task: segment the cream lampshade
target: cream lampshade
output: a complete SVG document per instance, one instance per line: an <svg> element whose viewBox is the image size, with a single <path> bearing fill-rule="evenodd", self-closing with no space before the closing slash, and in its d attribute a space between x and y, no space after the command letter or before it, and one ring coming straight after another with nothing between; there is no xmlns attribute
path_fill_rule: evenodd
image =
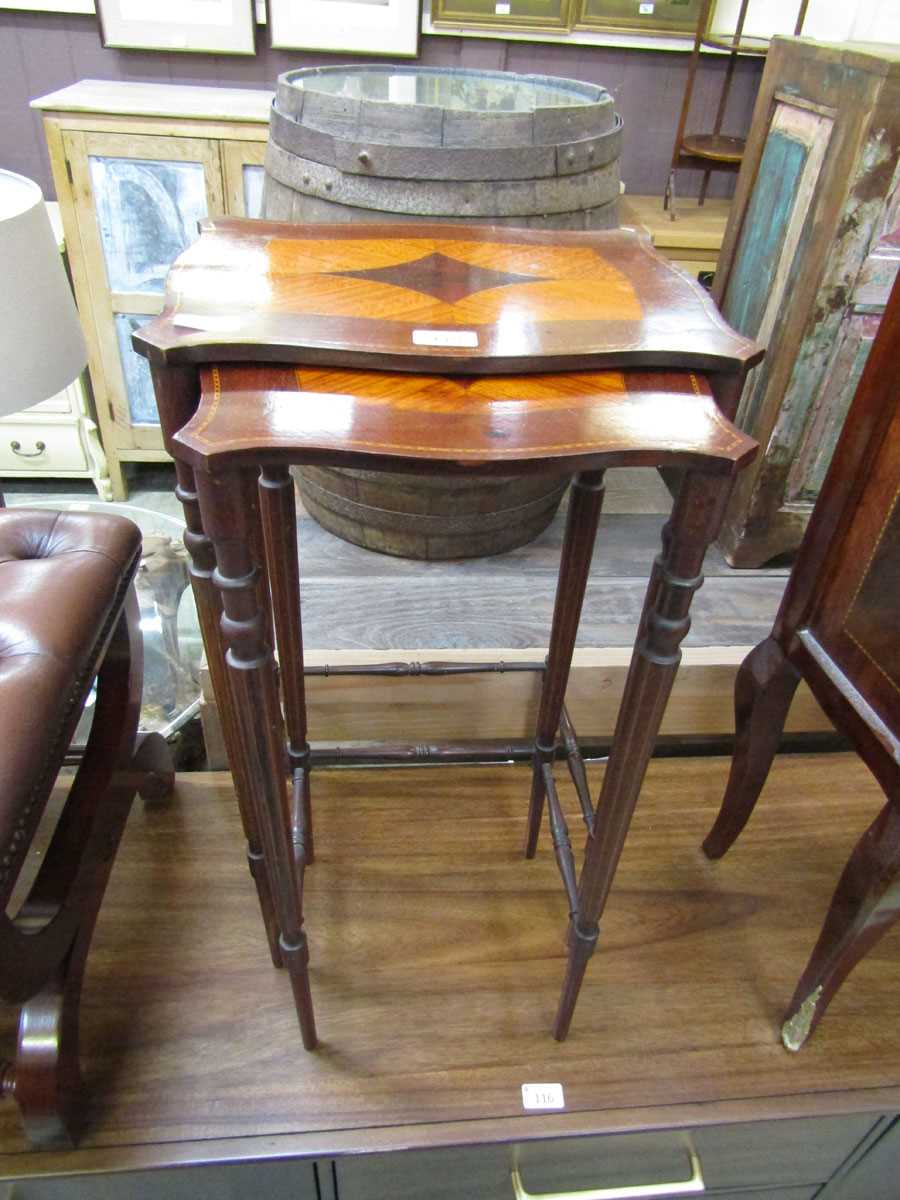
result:
<svg viewBox="0 0 900 1200"><path fill-rule="evenodd" d="M55 395L74 380L86 366L87 354L75 304L39 186L25 177L0 169L0 415L18 412Z"/></svg>

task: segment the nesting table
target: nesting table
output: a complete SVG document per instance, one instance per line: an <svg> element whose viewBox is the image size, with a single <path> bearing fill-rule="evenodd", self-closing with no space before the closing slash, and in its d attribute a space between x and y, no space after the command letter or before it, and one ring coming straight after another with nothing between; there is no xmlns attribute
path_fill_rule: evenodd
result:
<svg viewBox="0 0 900 1200"><path fill-rule="evenodd" d="M302 875L314 856L294 494L289 466L307 464L458 476L574 472L532 760L524 854L534 856L545 807L570 913L568 963L553 1035L564 1039L679 660L707 546L716 537L736 474L753 459L757 445L731 423L747 371L763 352L727 327L702 289L660 257L636 232L565 233L471 226L388 225L308 226L230 219L202 222L200 240L172 266L163 314L135 335L135 348L150 360L165 442L174 458L199 616L272 960L290 973L304 1045L316 1046L302 907ZM563 702L602 502L604 470L625 464L678 471L677 496L651 576L602 791L595 808ZM588 830L580 872L555 784L552 765L563 749Z"/></svg>

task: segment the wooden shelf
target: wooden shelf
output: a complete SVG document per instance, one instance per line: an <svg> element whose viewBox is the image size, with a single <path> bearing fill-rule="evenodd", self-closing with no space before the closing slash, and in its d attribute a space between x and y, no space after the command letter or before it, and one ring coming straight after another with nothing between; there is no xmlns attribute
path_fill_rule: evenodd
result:
<svg viewBox="0 0 900 1200"><path fill-rule="evenodd" d="M734 53L750 55L765 56L768 52L770 45L770 39L758 37L746 36L734 38L707 33L701 40L703 46L724 50Z"/></svg>
<svg viewBox="0 0 900 1200"><path fill-rule="evenodd" d="M727 136L720 132L725 119L738 56L742 54L764 57L769 53L771 39L747 35L743 32L748 6L745 0L739 11L735 27L730 36L718 34L709 30L709 23L715 8L715 0L704 0L698 23L675 139L666 190L666 207L674 217L676 209L676 173L680 168L701 169L703 174L699 196L701 206L705 199L711 175L714 171L733 172L739 170L745 147L743 138ZM728 55L712 133L688 135L686 130L702 47L726 51ZM802 31L808 0L799 0L794 32L797 37Z"/></svg>
<svg viewBox="0 0 900 1200"><path fill-rule="evenodd" d="M716 134L689 134L684 137L681 148L681 154L719 163L740 164L745 148L745 138Z"/></svg>
<svg viewBox="0 0 900 1200"><path fill-rule="evenodd" d="M779 757L750 827L727 859L711 864L699 851L724 787L729 761L719 758L652 761L570 1039L559 1045L549 1035L563 965L566 908L546 830L533 863L520 857L529 773L516 767L314 773L317 861L307 874L305 904L322 1049L309 1055L301 1047L287 977L269 962L228 775L214 772L180 776L175 797L162 807L135 804L111 878L88 965L82 1024L83 1063L92 1098L83 1145L73 1153L26 1153L12 1104L0 1107L0 1173L58 1172L339 1153L722 1123L777 1117L890 1112L900 1107L900 1034L894 1003L900 983L899 931L890 932L847 981L808 1047L790 1056L778 1040L779 1018L805 962L849 849L883 802L880 789L855 755ZM566 1112L523 1114L520 1086L527 1079L562 1082ZM561 793L576 838L573 797L560 772ZM5 1038L13 1034L9 1009L3 1009ZM603 768L589 768L595 792Z"/></svg>

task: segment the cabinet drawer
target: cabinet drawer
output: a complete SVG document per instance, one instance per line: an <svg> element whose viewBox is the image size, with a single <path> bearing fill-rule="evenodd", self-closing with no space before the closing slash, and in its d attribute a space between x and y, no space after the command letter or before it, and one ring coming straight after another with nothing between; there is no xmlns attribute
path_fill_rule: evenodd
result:
<svg viewBox="0 0 900 1200"><path fill-rule="evenodd" d="M339 1200L506 1200L512 1200L511 1170L517 1167L525 1190L532 1195L685 1181L691 1174L684 1134L675 1131L542 1140L509 1145L492 1145L353 1157L337 1161ZM737 1189L764 1189L767 1197L777 1195L772 1188L785 1188L785 1195L807 1196L828 1179L874 1124L876 1116L865 1116L775 1121L700 1128L690 1134L700 1162L708 1194L723 1199Z"/></svg>
<svg viewBox="0 0 900 1200"><path fill-rule="evenodd" d="M43 474L87 470L88 466L76 424L45 424L4 422L0 427L0 475L15 472L33 472Z"/></svg>
<svg viewBox="0 0 900 1200"><path fill-rule="evenodd" d="M313 1162L308 1161L267 1163L245 1163L197 1167L186 1167L128 1172L52 1177L27 1177L0 1184L0 1197L16 1200L248 1200L249 1196L267 1200L316 1200L317 1192Z"/></svg>

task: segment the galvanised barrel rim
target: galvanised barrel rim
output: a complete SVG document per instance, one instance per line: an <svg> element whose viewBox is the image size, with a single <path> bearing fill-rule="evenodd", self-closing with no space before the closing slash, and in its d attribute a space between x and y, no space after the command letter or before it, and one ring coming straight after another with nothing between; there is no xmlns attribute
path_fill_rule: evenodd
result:
<svg viewBox="0 0 900 1200"><path fill-rule="evenodd" d="M610 93L600 85L554 76L461 68L447 68L377 64L350 64L297 69L281 74L279 82L299 91L313 92L339 100L360 102L370 100L412 107L431 108L435 107L474 112L532 112L545 109L613 103ZM502 85L505 96L514 97L516 88L521 90L520 98L525 100L527 87L536 90L535 103L513 108L491 106L487 109L478 104L429 102L408 99L408 89L398 89L396 97L362 94L361 88L353 89L347 85L366 76L458 82L495 83ZM338 82L342 80L341 91L337 90ZM470 91L469 98L476 99Z"/></svg>

